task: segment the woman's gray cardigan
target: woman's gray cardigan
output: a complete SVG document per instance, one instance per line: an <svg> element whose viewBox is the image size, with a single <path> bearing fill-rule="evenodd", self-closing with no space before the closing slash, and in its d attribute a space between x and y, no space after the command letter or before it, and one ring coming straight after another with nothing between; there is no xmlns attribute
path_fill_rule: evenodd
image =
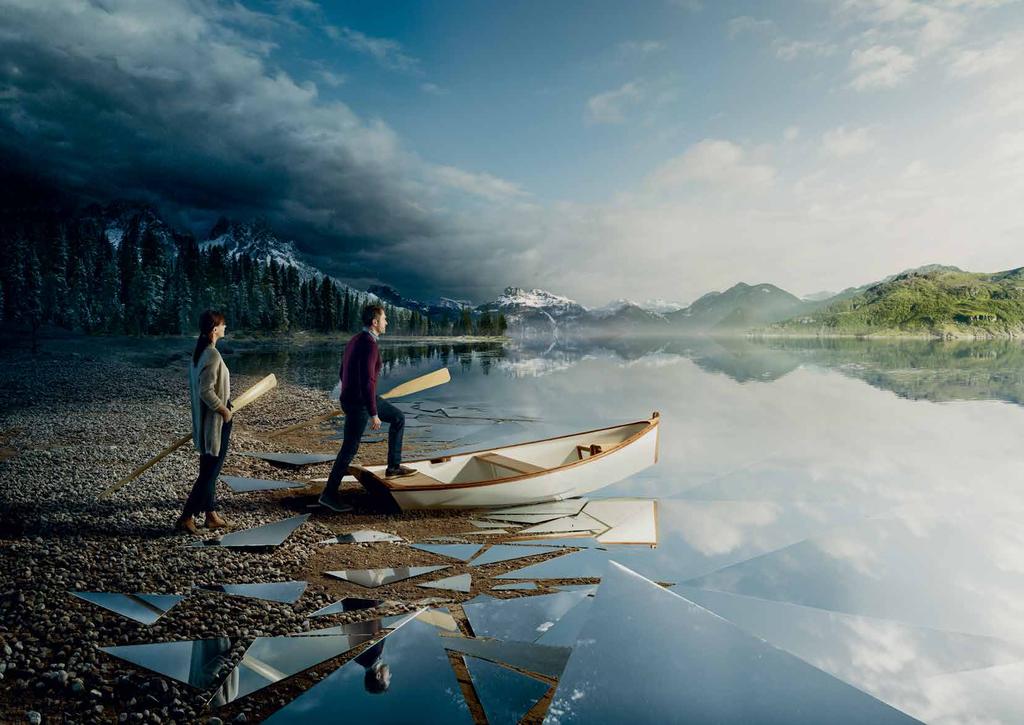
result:
<svg viewBox="0 0 1024 725"><path fill-rule="evenodd" d="M221 356L214 345L209 345L200 356L198 363L190 366L190 390L191 396L193 440L196 449L202 454L218 456L220 452L220 446L223 423L223 418L217 411L222 407L226 407L230 398L230 377L228 369Z"/></svg>

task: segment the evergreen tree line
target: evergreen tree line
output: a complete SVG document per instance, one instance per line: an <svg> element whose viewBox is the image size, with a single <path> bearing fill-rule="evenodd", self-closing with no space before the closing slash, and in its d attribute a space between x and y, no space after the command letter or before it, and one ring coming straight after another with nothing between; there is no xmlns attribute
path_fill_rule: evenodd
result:
<svg viewBox="0 0 1024 725"><path fill-rule="evenodd" d="M301 330L326 332L355 331L361 328L361 308L370 301L366 294L353 291L325 276L302 280L296 268L276 263L261 264L246 256L230 257L220 245L201 250L192 235L175 235L172 241L160 236L150 227L127 231L116 247L96 224L83 222L53 229L19 229L0 245L0 319L26 325L33 334L45 323L88 333L143 335L194 333L200 311L211 307L224 313L231 329L275 334ZM468 309L434 317L384 304L392 335L503 335L507 326L504 316L485 313L476 319Z"/></svg>

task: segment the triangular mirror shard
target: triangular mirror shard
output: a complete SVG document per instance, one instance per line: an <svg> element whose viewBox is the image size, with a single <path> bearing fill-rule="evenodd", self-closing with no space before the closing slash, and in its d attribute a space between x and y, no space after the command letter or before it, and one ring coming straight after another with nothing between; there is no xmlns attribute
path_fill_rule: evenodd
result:
<svg viewBox="0 0 1024 725"><path fill-rule="evenodd" d="M492 586L492 590L500 591L511 590L535 590L539 588L536 583L532 581L528 581L524 582L517 582Z"/></svg>
<svg viewBox="0 0 1024 725"><path fill-rule="evenodd" d="M342 718L349 723L473 723L472 719L436 628L413 619L364 651L265 720L270 725L298 723L305 725L335 724Z"/></svg>
<svg viewBox="0 0 1024 725"><path fill-rule="evenodd" d="M489 725L516 725L550 688L548 684L485 660L467 656L464 660L476 693L486 716Z"/></svg>
<svg viewBox="0 0 1024 725"><path fill-rule="evenodd" d="M225 534L215 539L193 543L192 547L214 546L240 548L261 548L279 546L297 528L309 518L310 514L303 514L278 521L252 528Z"/></svg>
<svg viewBox="0 0 1024 725"><path fill-rule="evenodd" d="M446 632L456 633L460 630L457 623L447 607L436 607L406 614L384 617L382 621L386 629L394 629L413 619L423 623L428 624ZM420 600L421 603L426 604L425 600Z"/></svg>
<svg viewBox="0 0 1024 725"><path fill-rule="evenodd" d="M1024 642L1024 617L1008 615L1006 602L1024 602L1024 579L1019 566L1005 563L997 554L982 555L978 552L1021 552L1020 522L1014 517L941 510L934 512L913 507L820 534L773 553L690 580L678 580L686 585L883 619L891 619L918 626Z"/></svg>
<svg viewBox="0 0 1024 725"><path fill-rule="evenodd" d="M211 700L211 705L218 706L227 704L342 654L370 639L370 635L359 634L310 637L257 637L245 652L241 661L227 676Z"/></svg>
<svg viewBox="0 0 1024 725"><path fill-rule="evenodd" d="M152 624L185 598L180 595L150 594L142 593L128 594L101 592L81 592L73 591L69 593L79 598L146 625Z"/></svg>
<svg viewBox="0 0 1024 725"><path fill-rule="evenodd" d="M258 458L274 464L298 468L303 466L327 462L335 460L336 454L278 453L252 452L241 452L239 455L250 457Z"/></svg>
<svg viewBox="0 0 1024 725"><path fill-rule="evenodd" d="M330 615L334 614L369 609L381 605L384 600L358 598L356 597L345 597L310 614L309 617L317 617Z"/></svg>
<svg viewBox="0 0 1024 725"><path fill-rule="evenodd" d="M319 542L323 544L373 543L380 542L399 542L403 541L401 537L387 532L372 530L361 530L349 533L341 534Z"/></svg>
<svg viewBox="0 0 1024 725"><path fill-rule="evenodd" d="M418 584L417 586L425 588L442 589L467 593L471 590L471 575L467 573L444 578L439 580Z"/></svg>
<svg viewBox="0 0 1024 725"><path fill-rule="evenodd" d="M511 507L499 509L493 509L483 513L488 516L492 514L507 515L552 514L558 517L578 514L588 502L588 499L578 498Z"/></svg>
<svg viewBox="0 0 1024 725"><path fill-rule="evenodd" d="M562 616L587 596L587 592L559 592L555 593L463 605L463 610L476 636L526 642L534 642L555 625Z"/></svg>
<svg viewBox="0 0 1024 725"><path fill-rule="evenodd" d="M294 481L251 478L221 475L220 480L224 482L235 493L240 493L271 490L305 488L305 483Z"/></svg>
<svg viewBox="0 0 1024 725"><path fill-rule="evenodd" d="M424 574L445 569L450 567L443 565L423 566L373 569L326 571L326 575L354 583L367 588L373 588L397 582Z"/></svg>
<svg viewBox="0 0 1024 725"><path fill-rule="evenodd" d="M484 546L480 544L420 544L411 544L411 548L447 557L457 559L464 562L472 558Z"/></svg>
<svg viewBox="0 0 1024 725"><path fill-rule="evenodd" d="M231 640L227 638L140 644L98 648L103 652L202 690L210 687L226 673L230 662Z"/></svg>
<svg viewBox="0 0 1024 725"><path fill-rule="evenodd" d="M935 677L948 673L978 669L1024 661L1024 643L1014 643L999 639L919 627L894 621L846 614L803 606L681 586L676 586L672 591L728 620L743 629L897 708L927 721L960 719L962 698L922 699L922 693L929 692ZM884 667L865 665L868 652L872 663L884 663Z"/></svg>
<svg viewBox="0 0 1024 725"><path fill-rule="evenodd" d="M494 545L471 562L469 566L478 566L506 561L554 552L566 553L564 548L556 547L504 545Z"/></svg>
<svg viewBox="0 0 1024 725"><path fill-rule="evenodd" d="M305 590L308 583L304 581L290 581L285 582L197 585L195 588L207 591L223 593L230 595L284 603L293 603L299 599Z"/></svg>
<svg viewBox="0 0 1024 725"><path fill-rule="evenodd" d="M749 723L816 723L826 720L833 723L912 723L916 721L897 710L749 634L730 623L612 561L605 574L552 701L544 723L636 722ZM683 674L666 686L665 673Z"/></svg>
<svg viewBox="0 0 1024 725"><path fill-rule="evenodd" d="M551 647L531 643L479 638L469 638L458 636L446 636L443 640L445 648L453 651L471 655L493 662L504 663L525 671L533 672L557 679L564 669L572 650L567 647Z"/></svg>
<svg viewBox="0 0 1024 725"><path fill-rule="evenodd" d="M469 523L477 528L486 529L498 529L511 526L510 523L493 521L490 522L471 519Z"/></svg>
<svg viewBox="0 0 1024 725"><path fill-rule="evenodd" d="M524 536L542 534L565 534L570 533L593 534L601 534L610 529L607 525L585 513L560 518L522 529L517 533Z"/></svg>
<svg viewBox="0 0 1024 725"><path fill-rule="evenodd" d="M594 596L586 596L560 618L538 638L535 640L536 644L560 647L573 647L582 628L588 616L594 600Z"/></svg>

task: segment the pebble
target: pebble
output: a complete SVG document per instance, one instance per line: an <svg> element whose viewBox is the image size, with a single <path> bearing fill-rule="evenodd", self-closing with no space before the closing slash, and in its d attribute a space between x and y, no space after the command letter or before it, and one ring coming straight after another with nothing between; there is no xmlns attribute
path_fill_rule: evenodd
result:
<svg viewBox="0 0 1024 725"><path fill-rule="evenodd" d="M41 725L42 721L42 716L39 712L35 711L29 711L26 713L27 721L32 725Z"/></svg>

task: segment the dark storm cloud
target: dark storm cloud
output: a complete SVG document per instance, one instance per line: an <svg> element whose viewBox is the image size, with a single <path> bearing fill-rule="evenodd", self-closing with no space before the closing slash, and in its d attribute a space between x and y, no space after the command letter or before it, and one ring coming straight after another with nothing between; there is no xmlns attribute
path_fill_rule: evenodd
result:
<svg viewBox="0 0 1024 725"><path fill-rule="evenodd" d="M92 196L147 198L174 217L200 227L222 213L243 218L261 214L334 273L354 279L380 280L383 261L391 272L388 281L414 292L437 288L437 281L426 279L432 259L445 254L441 240L453 237L447 221L433 211L430 169L402 147L384 122L363 120L344 104L320 98L315 84L299 82L273 66L268 32L280 19L235 5L203 1L145 0L78 2L70 0L0 0L0 141L5 151L30 157L38 170ZM398 259L390 252L397 247L407 250Z"/></svg>

